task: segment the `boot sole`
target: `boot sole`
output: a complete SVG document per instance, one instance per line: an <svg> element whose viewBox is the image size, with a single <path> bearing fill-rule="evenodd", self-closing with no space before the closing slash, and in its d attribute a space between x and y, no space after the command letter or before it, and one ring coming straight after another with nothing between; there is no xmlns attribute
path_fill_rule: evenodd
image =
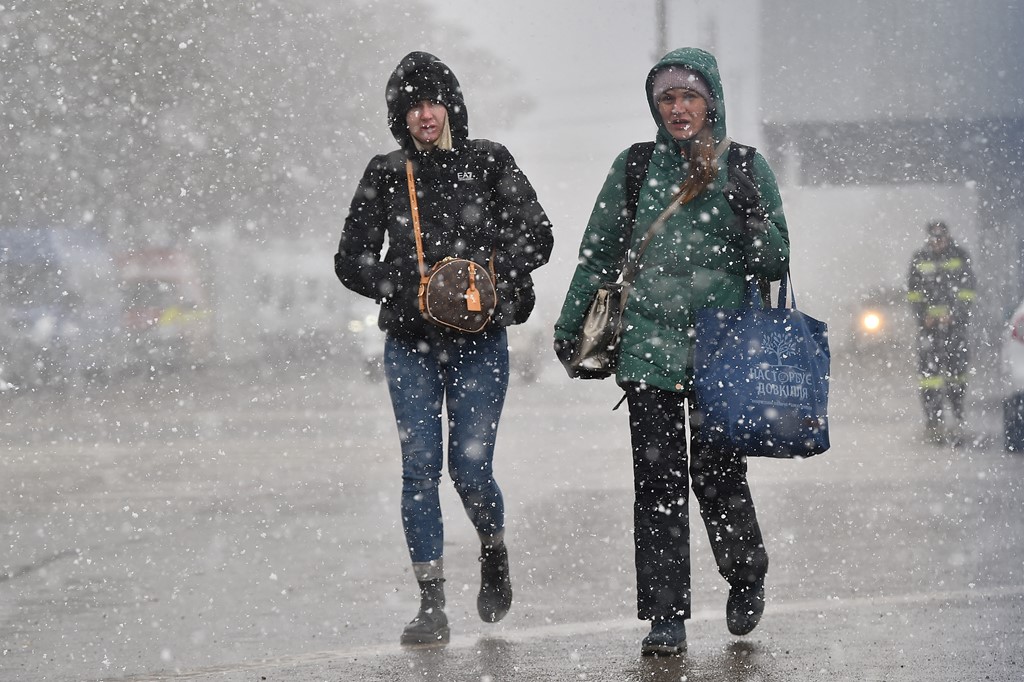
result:
<svg viewBox="0 0 1024 682"><path fill-rule="evenodd" d="M682 654L686 651L685 643L681 645L642 645L641 652L642 656L674 656Z"/></svg>
<svg viewBox="0 0 1024 682"><path fill-rule="evenodd" d="M409 634L403 633L400 639L401 646L438 646L448 644L450 640L450 628L446 626L441 630L431 635L419 634Z"/></svg>
<svg viewBox="0 0 1024 682"><path fill-rule="evenodd" d="M496 623L502 620L507 614L508 610L505 611L489 612L480 611L479 614L482 621L488 623Z"/></svg>

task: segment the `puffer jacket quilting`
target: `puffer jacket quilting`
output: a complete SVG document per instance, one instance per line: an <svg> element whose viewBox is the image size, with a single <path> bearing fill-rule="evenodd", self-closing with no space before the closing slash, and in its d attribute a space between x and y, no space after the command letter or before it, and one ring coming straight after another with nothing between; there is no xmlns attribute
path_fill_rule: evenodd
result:
<svg viewBox="0 0 1024 682"><path fill-rule="evenodd" d="M385 330L402 336L424 338L442 331L423 320L416 299L419 271L405 168L406 158L413 162L426 267L448 256L470 258L485 266L493 255L500 304L494 319L499 326L522 320L517 306L532 305L531 272L548 261L553 241L550 222L538 202L535 191L506 148L492 141L468 139L468 116L457 79L435 56L413 52L392 75L388 88L389 122L401 149L375 157L369 162L352 201L335 257L335 273L346 287L382 303L379 325ZM416 151L404 122L403 107L408 104L393 94L400 75L414 72L418 68L426 68L446 79L441 98L448 110L453 142L452 150Z"/></svg>
<svg viewBox="0 0 1024 682"><path fill-rule="evenodd" d="M687 390L692 380L693 329L696 310L707 307L737 307L742 305L747 274L778 281L785 273L790 259L788 231L775 176L760 153L754 157L753 170L769 219L767 232L756 240L749 237L740 219L733 214L721 191L727 180L727 150L724 144L717 179L694 200L680 207L653 239L643 258L625 311L617 376L618 383L643 383L671 391ZM624 225L626 149L616 158L597 199L581 244L578 266L555 327L555 339L577 341L587 307L601 282L616 279L628 245L635 250L647 229L666 208L688 172L681 148L663 126L650 92L654 71L674 63L698 70L708 82L716 102L713 132L716 143L726 139L725 108L721 83L714 57L700 50L689 48L668 53L650 72L647 82L648 99L658 128L655 148L641 192L634 226Z"/></svg>

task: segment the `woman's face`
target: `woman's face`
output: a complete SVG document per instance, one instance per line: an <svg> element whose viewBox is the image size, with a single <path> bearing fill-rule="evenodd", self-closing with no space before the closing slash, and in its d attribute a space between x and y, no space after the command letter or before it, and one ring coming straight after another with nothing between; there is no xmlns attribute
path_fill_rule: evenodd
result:
<svg viewBox="0 0 1024 682"><path fill-rule="evenodd" d="M666 128L674 139L681 141L691 139L707 125L707 104L703 97L693 90L682 88L673 88L660 95L657 101L658 109Z"/></svg>
<svg viewBox="0 0 1024 682"><path fill-rule="evenodd" d="M442 133L448 112L442 104L428 100L422 100L411 108L406 115L406 121L409 132L418 142L428 148L432 148L438 141Z"/></svg>

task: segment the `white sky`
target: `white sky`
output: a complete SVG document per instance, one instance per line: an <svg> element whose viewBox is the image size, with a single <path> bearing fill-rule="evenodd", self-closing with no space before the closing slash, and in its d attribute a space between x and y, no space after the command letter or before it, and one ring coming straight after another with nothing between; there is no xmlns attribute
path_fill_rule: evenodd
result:
<svg viewBox="0 0 1024 682"><path fill-rule="evenodd" d="M499 3L464 0L437 0L431 3L441 19L464 25L473 44L486 47L517 69L519 79L514 86L532 99L534 107L528 115L517 120L513 130L500 130L478 116L471 119L471 136L492 138L508 146L540 192L558 191L560 201L550 203L549 211L566 211L575 221L585 220L605 174L615 155L634 141L653 138L654 127L644 95L644 81L655 54L654 0L642 2L566 2L535 0ZM472 82L463 82L471 112L475 95ZM582 223L574 230L577 237L582 232ZM565 216L551 216L560 223Z"/></svg>

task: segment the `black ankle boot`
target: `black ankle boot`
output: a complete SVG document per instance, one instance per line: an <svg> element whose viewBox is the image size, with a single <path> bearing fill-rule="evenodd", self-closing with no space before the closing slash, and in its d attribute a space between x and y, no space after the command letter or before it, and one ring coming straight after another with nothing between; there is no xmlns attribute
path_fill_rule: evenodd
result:
<svg viewBox="0 0 1024 682"><path fill-rule="evenodd" d="M764 579L757 582L730 588L727 604L727 625L730 632L738 636L746 635L756 627L760 620L765 607Z"/></svg>
<svg viewBox="0 0 1024 682"><path fill-rule="evenodd" d="M421 600L420 610L414 619L404 628L401 638L401 645L443 644L448 643L450 638L450 632L447 618L443 610L445 606L445 598L443 586L444 579L419 581Z"/></svg>
<svg viewBox="0 0 1024 682"><path fill-rule="evenodd" d="M683 618L678 616L664 618L657 618L653 620L651 630L642 642L641 654L645 656L663 656L678 655L686 651L686 641L685 622Z"/></svg>
<svg viewBox="0 0 1024 682"><path fill-rule="evenodd" d="M512 601L512 589L510 581L507 550L504 544L493 547L482 547L481 554L479 560L481 564L481 585L477 600L478 612L483 621L493 623L500 621L509 611Z"/></svg>

